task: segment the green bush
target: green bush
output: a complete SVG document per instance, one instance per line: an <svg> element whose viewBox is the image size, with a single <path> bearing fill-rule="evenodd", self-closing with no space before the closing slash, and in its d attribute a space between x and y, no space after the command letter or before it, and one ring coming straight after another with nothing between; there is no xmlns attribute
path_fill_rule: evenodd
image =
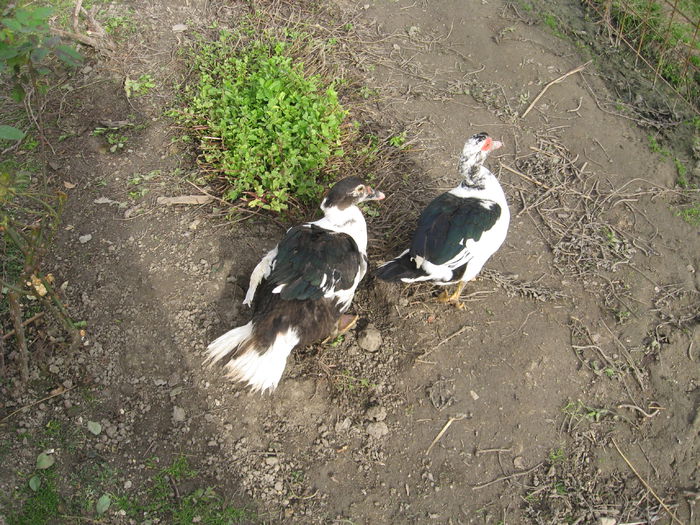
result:
<svg viewBox="0 0 700 525"><path fill-rule="evenodd" d="M340 105L333 85L324 86L321 77L305 74L303 65L286 54L288 44L273 40L255 40L235 55L231 50L236 39L229 33L223 33L218 41L202 46L196 56L197 84L186 93L188 109L182 118L198 139L204 164L225 179L228 187L223 197L229 200L245 199L249 206L279 211L287 209L292 198L304 203L313 202L322 193L323 167L332 155L342 155L340 144L341 124L346 113Z"/></svg>

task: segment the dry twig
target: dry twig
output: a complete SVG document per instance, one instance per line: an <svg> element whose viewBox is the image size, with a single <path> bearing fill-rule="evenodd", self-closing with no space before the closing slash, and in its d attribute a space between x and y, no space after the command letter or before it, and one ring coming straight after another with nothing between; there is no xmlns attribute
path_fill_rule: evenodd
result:
<svg viewBox="0 0 700 525"><path fill-rule="evenodd" d="M646 481L638 472L621 450L613 438L611 441L617 451L633 472L644 486L654 497L664 509L669 514L673 521L681 525L684 523L680 521L672 511L665 503L656 493Z"/></svg>
<svg viewBox="0 0 700 525"><path fill-rule="evenodd" d="M545 85L545 86L539 94L522 114L520 118L524 118L536 104L539 100L551 86L561 82L568 77L583 70L586 66L592 62L590 59L589 61L573 69L561 76Z"/></svg>
<svg viewBox="0 0 700 525"><path fill-rule="evenodd" d="M526 475L536 470L541 467L544 463L539 463L531 468L527 470L513 473L509 475L501 476L495 479L485 483L473 486L471 490L479 490L502 481L512 479Z"/></svg>
<svg viewBox="0 0 700 525"><path fill-rule="evenodd" d="M466 418L466 415L460 415L456 417L450 417L440 432L436 436L424 454L429 455L432 449L439 440L441 439L453 422L462 420Z"/></svg>
<svg viewBox="0 0 700 525"><path fill-rule="evenodd" d="M19 408L1 419L0 420L0 425L6 421L16 414L43 402L53 398L64 394L75 388L76 388L77 384L69 388L60 387L58 391L50 395L40 399L28 405Z"/></svg>

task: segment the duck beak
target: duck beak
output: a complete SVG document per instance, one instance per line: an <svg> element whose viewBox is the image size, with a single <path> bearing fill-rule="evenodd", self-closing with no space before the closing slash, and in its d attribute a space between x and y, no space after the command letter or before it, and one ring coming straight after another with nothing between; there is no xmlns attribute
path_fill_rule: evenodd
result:
<svg viewBox="0 0 700 525"><path fill-rule="evenodd" d="M386 196L380 191L372 189L370 186L365 186L366 191L366 195L364 199L365 201L372 200L383 200Z"/></svg>
<svg viewBox="0 0 700 525"><path fill-rule="evenodd" d="M503 146L503 143L499 141L491 139L491 137L487 137L481 149L485 152L489 153Z"/></svg>

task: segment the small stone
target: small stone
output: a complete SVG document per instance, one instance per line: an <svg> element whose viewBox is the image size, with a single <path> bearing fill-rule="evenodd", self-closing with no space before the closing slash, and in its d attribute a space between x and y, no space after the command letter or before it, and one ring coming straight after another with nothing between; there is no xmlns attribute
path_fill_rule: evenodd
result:
<svg viewBox="0 0 700 525"><path fill-rule="evenodd" d="M132 486L132 481L128 480L124 482L124 489L127 490L131 488Z"/></svg>
<svg viewBox="0 0 700 525"><path fill-rule="evenodd" d="M352 424L352 420L348 417L347 417L342 421L340 421L336 423L335 427L335 431L337 432L341 432L349 430Z"/></svg>
<svg viewBox="0 0 700 525"><path fill-rule="evenodd" d="M372 438L379 439L388 434L389 430L387 425L383 422L374 422L367 425L367 432Z"/></svg>
<svg viewBox="0 0 700 525"><path fill-rule="evenodd" d="M470 394L472 398L474 401L478 400L480 396L473 390L470 390Z"/></svg>
<svg viewBox="0 0 700 525"><path fill-rule="evenodd" d="M172 418L174 422L181 422L185 420L185 411L183 408L175 406L173 409L173 413Z"/></svg>
<svg viewBox="0 0 700 525"><path fill-rule="evenodd" d="M183 32L187 30L187 26L184 24L176 24L172 26L172 31L175 32Z"/></svg>
<svg viewBox="0 0 700 525"><path fill-rule="evenodd" d="M60 370L58 366L54 364L53 364L49 366L49 372L53 374L58 374Z"/></svg>
<svg viewBox="0 0 700 525"><path fill-rule="evenodd" d="M92 239L92 235L91 234L87 234L79 237L79 242L82 244L84 244L88 242Z"/></svg>
<svg viewBox="0 0 700 525"><path fill-rule="evenodd" d="M520 456L516 456L513 460L514 467L519 470L523 470L525 467L525 463L524 459Z"/></svg>
<svg viewBox="0 0 700 525"><path fill-rule="evenodd" d="M265 463L269 466L273 466L278 464L279 463L279 459L275 456L270 456L265 459Z"/></svg>
<svg viewBox="0 0 700 525"><path fill-rule="evenodd" d="M370 324L362 331L357 341L360 348L372 353L377 351L380 347L382 343L382 337L380 332L374 325Z"/></svg>
<svg viewBox="0 0 700 525"><path fill-rule="evenodd" d="M381 406L371 406L365 413L365 418L370 421L384 421L387 416L387 412L385 408Z"/></svg>
<svg viewBox="0 0 700 525"><path fill-rule="evenodd" d="M616 525L617 521L613 518L607 517L601 517L599 521L599 525Z"/></svg>

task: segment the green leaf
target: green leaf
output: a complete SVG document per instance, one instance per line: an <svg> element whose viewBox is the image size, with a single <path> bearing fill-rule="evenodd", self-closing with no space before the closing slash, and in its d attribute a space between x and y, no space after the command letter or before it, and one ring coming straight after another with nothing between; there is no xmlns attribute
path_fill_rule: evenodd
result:
<svg viewBox="0 0 700 525"><path fill-rule="evenodd" d="M32 9L31 15L33 19L37 21L46 22L53 12L53 9L50 7L36 7Z"/></svg>
<svg viewBox="0 0 700 525"><path fill-rule="evenodd" d="M96 514L101 515L105 513L109 507L111 503L111 497L107 494L103 494L98 500L96 504Z"/></svg>
<svg viewBox="0 0 700 525"><path fill-rule="evenodd" d="M58 58L68 65L75 67L79 65L82 62L83 58L79 53L69 46L65 45L60 45L55 48L55 53Z"/></svg>
<svg viewBox="0 0 700 525"><path fill-rule="evenodd" d="M0 21L3 25L12 31L16 32L21 31L23 27L21 23L20 23L16 20L12 18L5 18Z"/></svg>
<svg viewBox="0 0 700 525"><path fill-rule="evenodd" d="M40 488L41 484L41 478L36 475L29 479L29 486L31 490L35 492Z"/></svg>
<svg viewBox="0 0 700 525"><path fill-rule="evenodd" d="M101 424L97 422L89 421L87 423L87 427L90 432L95 435L99 435L101 433L102 429Z"/></svg>
<svg viewBox="0 0 700 525"><path fill-rule="evenodd" d="M37 456L36 464L36 468L40 470L45 470L52 466L55 462L55 456L44 453L42 453Z"/></svg>
<svg viewBox="0 0 700 525"><path fill-rule="evenodd" d="M14 127L7 125L0 125L0 139L9 140L20 140L26 136L24 132Z"/></svg>
<svg viewBox="0 0 700 525"><path fill-rule="evenodd" d="M49 48L40 47L33 50L30 55L31 61L35 64L41 62L50 52Z"/></svg>
<svg viewBox="0 0 700 525"><path fill-rule="evenodd" d="M12 89L11 94L11 98L16 102L22 102L24 99L26 93L22 85L16 82Z"/></svg>

